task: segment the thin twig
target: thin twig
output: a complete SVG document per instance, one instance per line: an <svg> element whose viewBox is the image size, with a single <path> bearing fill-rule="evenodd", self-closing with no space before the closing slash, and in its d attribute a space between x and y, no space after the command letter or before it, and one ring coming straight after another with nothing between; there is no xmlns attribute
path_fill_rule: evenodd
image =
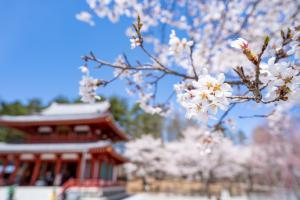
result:
<svg viewBox="0 0 300 200"><path fill-rule="evenodd" d="M253 118L265 118L270 116L274 114L275 112L275 111L274 109L271 113L267 114L259 114L248 116L239 116L240 119Z"/></svg>

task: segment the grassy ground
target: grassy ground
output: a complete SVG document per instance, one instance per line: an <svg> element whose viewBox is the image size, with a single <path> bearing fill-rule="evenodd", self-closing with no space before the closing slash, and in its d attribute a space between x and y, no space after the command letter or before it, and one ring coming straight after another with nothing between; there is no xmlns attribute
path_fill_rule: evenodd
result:
<svg viewBox="0 0 300 200"><path fill-rule="evenodd" d="M209 199L208 197L194 196L182 196L178 195L162 194L152 194L140 193L142 194L137 194L130 197L125 200L129 200L167 200L212 200L217 198L213 197ZM226 195L228 194L224 194L221 198L221 200L247 200L247 198L245 197L230 197Z"/></svg>

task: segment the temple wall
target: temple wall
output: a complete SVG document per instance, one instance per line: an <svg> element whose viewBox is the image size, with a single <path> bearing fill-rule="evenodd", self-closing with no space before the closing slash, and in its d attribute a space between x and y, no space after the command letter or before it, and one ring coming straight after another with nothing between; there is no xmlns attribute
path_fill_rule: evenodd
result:
<svg viewBox="0 0 300 200"><path fill-rule="evenodd" d="M18 200L46 200L50 199L51 194L53 191L53 187L30 187L26 186L28 187L17 187L15 190L15 199ZM0 194L1 200L4 199L4 200L8 198L7 197L8 187L0 187ZM59 187L58 190L60 190Z"/></svg>
<svg viewBox="0 0 300 200"><path fill-rule="evenodd" d="M1 160L1 162L6 162L4 169L5 173L2 174L3 170L0 173L0 185L9 185L15 183L19 185L35 185L40 186L55 185L59 185L71 178L80 179L80 178L87 179L111 180L116 182L117 178L117 166L113 158L106 154L93 154L94 156L88 154L84 156L78 153L61 153L57 154L53 153L47 153L33 154L27 153L25 154L20 154L16 157L13 155L8 155ZM5 168L13 168L12 172L7 172Z"/></svg>

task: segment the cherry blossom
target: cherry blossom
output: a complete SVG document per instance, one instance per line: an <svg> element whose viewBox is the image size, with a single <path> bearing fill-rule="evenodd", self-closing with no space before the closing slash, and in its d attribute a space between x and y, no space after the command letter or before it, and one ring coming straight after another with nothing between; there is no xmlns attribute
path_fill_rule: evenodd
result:
<svg viewBox="0 0 300 200"><path fill-rule="evenodd" d="M80 66L79 68L83 74L89 74L89 69L85 66Z"/></svg>
<svg viewBox="0 0 300 200"><path fill-rule="evenodd" d="M291 63L285 62L281 62L275 63L275 59L274 57L268 60L270 76L269 79L270 81L268 87L268 91L267 98L274 99L281 95L282 96L287 100L290 96L294 94L299 92L300 77L298 75L299 72L297 70L293 69Z"/></svg>
<svg viewBox="0 0 300 200"><path fill-rule="evenodd" d="M193 41L187 41L186 37L185 39L184 37L181 41L176 35L175 29L174 31L173 29L170 35L169 43L170 47L169 50L171 55L177 56L181 56L185 54L189 54L191 50L192 44L193 46Z"/></svg>
<svg viewBox="0 0 300 200"><path fill-rule="evenodd" d="M179 94L178 100L181 105L187 109L187 116L191 118L195 117L196 119L200 115L207 114L211 116L215 115L218 111L218 109L226 110L229 104L227 97L231 95L232 90L229 84L224 83L225 79L224 74L220 74L215 78L209 75L205 75L199 76L199 80L192 82L189 89L188 88L184 89L183 94Z"/></svg>
<svg viewBox="0 0 300 200"><path fill-rule="evenodd" d="M160 107L154 107L149 105L149 101L151 101L153 96L153 94L149 93L147 94L142 95L144 94L142 94L139 101L140 105L141 108L147 112L151 114L160 114L162 112L162 108Z"/></svg>
<svg viewBox="0 0 300 200"><path fill-rule="evenodd" d="M241 38L239 38L231 42L231 47L238 49L244 49L248 48L248 43L245 39Z"/></svg>
<svg viewBox="0 0 300 200"><path fill-rule="evenodd" d="M89 75L89 69L85 66L81 66L80 69L83 74L81 81L79 83L80 86L79 91L79 95L81 96L81 100L84 102L91 103L95 102L95 100L100 100L100 98L101 97L97 96L96 91L100 83L99 84L99 80L95 79Z"/></svg>
<svg viewBox="0 0 300 200"><path fill-rule="evenodd" d="M131 49L137 48L136 47L141 45L141 42L139 38L131 38L130 41L131 45Z"/></svg>
<svg viewBox="0 0 300 200"><path fill-rule="evenodd" d="M88 23L90 26L94 26L95 24L96 23L92 20L92 16L89 12L83 11L77 14L76 15L76 19L80 21Z"/></svg>

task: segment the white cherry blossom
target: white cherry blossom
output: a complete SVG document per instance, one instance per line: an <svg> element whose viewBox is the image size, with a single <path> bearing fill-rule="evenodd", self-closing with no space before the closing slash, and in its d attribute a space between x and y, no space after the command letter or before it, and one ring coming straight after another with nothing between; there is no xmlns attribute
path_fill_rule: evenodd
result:
<svg viewBox="0 0 300 200"><path fill-rule="evenodd" d="M131 45L131 49L133 49L141 45L140 39L138 38L131 38L130 41Z"/></svg>
<svg viewBox="0 0 300 200"><path fill-rule="evenodd" d="M97 79L95 79L89 75L89 71L87 67L85 66L81 66L80 69L81 70L83 74L82 78L79 83L80 87L79 88L79 95L81 96L81 100L84 102L88 103L92 103L96 101L96 100L100 100L100 98L96 93L96 91L99 85L99 80Z"/></svg>
<svg viewBox="0 0 300 200"><path fill-rule="evenodd" d="M248 41L246 41L246 40L242 38L239 38L231 42L231 47L235 48L236 49L244 49L248 48Z"/></svg>
<svg viewBox="0 0 300 200"><path fill-rule="evenodd" d="M225 78L224 74L220 74L215 78L209 75L205 75L199 76L199 80L191 82L190 88L186 88L182 91L179 91L178 100L181 105L187 109L187 116L192 118L196 118L200 116L206 115L209 117L216 115L219 109L224 110L228 107L229 103L228 97L232 95L232 89L230 85L224 82ZM177 92L181 86L177 84L176 88Z"/></svg>
<svg viewBox="0 0 300 200"><path fill-rule="evenodd" d="M76 15L76 19L80 21L84 22L90 25L90 26L94 26L95 24L96 23L92 20L92 16L89 12L83 11L77 14Z"/></svg>
<svg viewBox="0 0 300 200"><path fill-rule="evenodd" d="M275 63L275 58L273 57L274 58L270 58L268 63L269 65L269 70L270 74L269 79L270 81L268 85L268 91L267 98L272 99L276 99L279 95L283 95L283 97L288 98L292 95L299 92L300 90L299 86L300 82L299 72L296 70L292 68L291 63L285 62L281 62Z"/></svg>
<svg viewBox="0 0 300 200"><path fill-rule="evenodd" d="M82 73L87 74L89 74L89 68L88 70L87 66L80 66L79 69L80 69Z"/></svg>
<svg viewBox="0 0 300 200"><path fill-rule="evenodd" d="M175 30L172 30L170 35L169 44L169 50L171 55L178 56L186 55L186 54L190 53L191 49L190 49L193 45L193 41L189 41L185 38L184 38L180 40L176 35L176 34Z"/></svg>

